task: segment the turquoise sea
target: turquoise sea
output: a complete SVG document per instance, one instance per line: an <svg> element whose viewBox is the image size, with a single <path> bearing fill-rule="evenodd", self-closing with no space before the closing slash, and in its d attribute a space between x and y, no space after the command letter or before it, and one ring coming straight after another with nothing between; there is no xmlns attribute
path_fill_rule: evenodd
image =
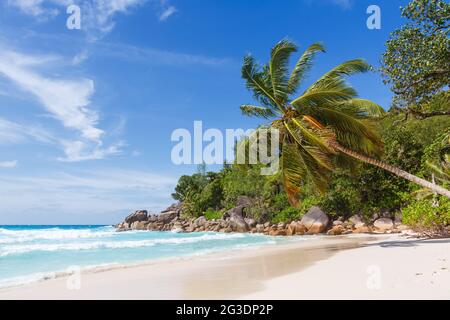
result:
<svg viewBox="0 0 450 320"><path fill-rule="evenodd" d="M259 234L223 233L185 233L140 231L118 232L111 226L34 226L0 226L0 287L29 283L47 278L51 278L60 273L69 272L75 268L92 268L137 263L160 259L182 257L215 252L235 250L248 247L255 247L301 240L305 237L271 237Z"/></svg>

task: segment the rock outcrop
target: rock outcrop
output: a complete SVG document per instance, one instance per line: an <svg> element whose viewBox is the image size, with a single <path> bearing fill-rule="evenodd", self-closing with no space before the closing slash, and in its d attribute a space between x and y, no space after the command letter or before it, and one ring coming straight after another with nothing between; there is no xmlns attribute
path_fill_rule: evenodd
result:
<svg viewBox="0 0 450 320"><path fill-rule="evenodd" d="M394 228L394 224L391 218L379 218L374 222L374 226L377 230L384 231L391 230Z"/></svg>
<svg viewBox="0 0 450 320"><path fill-rule="evenodd" d="M348 221L352 223L354 228L358 229L359 228L364 227L366 225L361 216L359 215L355 215L351 217L350 217Z"/></svg>
<svg viewBox="0 0 450 320"><path fill-rule="evenodd" d="M127 216L123 222L116 225L117 231L139 230L158 231L193 232L221 232L225 233L234 232L243 232L260 233L272 236L292 236L308 234L326 233L328 235L343 235L351 233L389 233L402 232L409 233L410 229L406 226L389 218L378 218L374 221L373 225L365 222L361 216L355 215L346 221L341 218L330 223L329 217L318 207L313 207L302 217L300 221L293 221L277 223L268 222L258 223L253 219L245 216L245 208L251 203L249 199L245 197L241 197L237 203L236 207L231 209L225 213L222 219L208 220L203 216L196 218L184 219L180 216L182 209L182 204L175 204L164 210L158 214L150 214L145 210L139 210Z"/></svg>
<svg viewBox="0 0 450 320"><path fill-rule="evenodd" d="M329 223L329 219L327 215L317 206L313 206L302 218L300 222L306 229L308 234L315 234L324 232L327 227Z"/></svg>
<svg viewBox="0 0 450 320"><path fill-rule="evenodd" d="M137 221L147 221L148 219L148 214L147 210L138 210L126 217L124 221L125 222L131 225L133 223Z"/></svg>

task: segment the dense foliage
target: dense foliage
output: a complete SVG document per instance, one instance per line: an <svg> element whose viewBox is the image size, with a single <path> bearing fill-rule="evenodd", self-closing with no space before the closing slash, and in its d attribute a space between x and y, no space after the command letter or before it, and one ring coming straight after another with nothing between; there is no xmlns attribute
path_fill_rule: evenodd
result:
<svg viewBox="0 0 450 320"><path fill-rule="evenodd" d="M314 205L318 205L331 216L345 218L358 213L369 219L381 212L393 215L402 214L403 222L421 229L439 230L450 223L450 200L377 167L351 159L342 153L327 159L328 167L310 165L325 159L317 153L307 166L319 172L313 172L316 176L301 182L301 191L293 207L289 190L293 184L286 184L286 171L281 169L276 175L265 176L260 174L261 165L227 164L218 172L207 172L205 166L200 166L197 173L180 178L173 197L184 203L184 215L194 217L204 215L208 219L218 219L229 209L236 205L240 197L245 196L251 199L251 205L245 209L245 215L258 221L287 222L298 219ZM450 46L448 35L450 6L442 0L414 0L402 10L402 15L411 20L408 24L394 32L387 44L387 50L383 57L383 73L397 95L395 100L406 102L407 109L412 111L413 117L407 117L395 107L386 114L371 122L370 130L380 136L383 143L383 152L379 157L383 161L424 179L435 182L448 189L450 185L450 117L446 112L450 106L449 82ZM289 94L294 92L303 75L299 70L305 71L310 67L312 57L324 48L317 44L310 47L300 59L290 78L285 75L287 66L286 60L289 54L296 51L296 47L288 42L281 42L272 50L272 60L280 64L282 73L270 76L271 65L260 67L248 56L243 69L247 85L254 93L261 106L247 105L240 107L245 114L269 119L285 114L281 120L286 122L288 143L295 143L296 133L313 136L315 142L327 139L303 118L301 125L292 123L289 117L295 110L287 104ZM335 103L336 98L321 92L317 96L323 100L303 101L302 110L319 110L330 101ZM338 90L350 90L338 75L330 80ZM317 193L317 180L325 171L327 188ZM271 88L265 86L275 79L275 97L264 94ZM372 103L358 106L367 109L378 110ZM353 122L341 131L343 137ZM284 53L277 61L276 51ZM301 119L294 116L292 122L297 122ZM289 129L291 125L298 129L294 132ZM366 67L359 60L358 67ZM304 139L301 143L312 142ZM439 70L447 71L438 74ZM344 69L350 66L344 64Z"/></svg>
<svg viewBox="0 0 450 320"><path fill-rule="evenodd" d="M430 215L434 212L444 212L449 210L449 201L439 196L440 202L438 207L432 207L432 202L426 199L419 200L415 193L421 190L411 183L377 168L355 162L349 169L343 168L333 174L332 183L327 193L320 195L307 185L301 196L299 207L291 207L283 188L281 173L271 176L260 175L260 165L227 165L218 173L206 172L204 166L192 176L184 176L180 178L174 198L185 202L187 214L193 216L205 215L209 219L218 219L226 210L235 206L240 196L249 196L254 202L246 211L246 215L260 221L284 222L299 219L312 205L319 205L331 215L337 217L347 217L359 213L369 218L374 214L387 211L394 215L403 210L407 222L415 225L422 222L429 226ZM402 117L392 114L378 124L385 144L384 160L407 169L420 176L431 177L434 171L427 165L441 156L441 150L445 149L443 132L450 127L450 117L443 116L404 122L398 122ZM449 215L440 217L437 221L447 221ZM423 212L424 220L418 219L421 215L416 212Z"/></svg>
<svg viewBox="0 0 450 320"><path fill-rule="evenodd" d="M391 85L392 89L397 95L396 102L409 106L424 102L450 84L450 41L448 37L450 28L450 4L443 0L414 0L402 10L402 16L408 19L408 23L391 34L391 38L386 45L386 51L383 56L383 65L382 70L386 83Z"/></svg>

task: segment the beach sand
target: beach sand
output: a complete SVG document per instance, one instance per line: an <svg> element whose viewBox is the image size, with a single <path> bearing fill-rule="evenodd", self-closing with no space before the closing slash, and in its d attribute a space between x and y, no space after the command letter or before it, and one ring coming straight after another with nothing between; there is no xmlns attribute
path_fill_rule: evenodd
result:
<svg viewBox="0 0 450 320"><path fill-rule="evenodd" d="M96 272L90 271L82 272L80 278L62 277L20 287L0 289L0 299L450 299L450 239L432 240L408 239L400 235L368 236L313 237L309 240L286 245L271 246L263 248L237 250L233 252L217 253L189 258L154 262L137 266L121 267ZM81 287L73 286L74 278Z"/></svg>

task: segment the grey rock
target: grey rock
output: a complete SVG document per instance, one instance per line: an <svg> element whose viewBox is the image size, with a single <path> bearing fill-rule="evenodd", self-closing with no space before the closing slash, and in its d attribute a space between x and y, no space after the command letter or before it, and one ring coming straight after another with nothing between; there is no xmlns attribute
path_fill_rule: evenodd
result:
<svg viewBox="0 0 450 320"><path fill-rule="evenodd" d="M361 216L359 215L353 215L353 216L349 218L349 220L354 226L354 228L359 228L365 226L365 224Z"/></svg>
<svg viewBox="0 0 450 320"><path fill-rule="evenodd" d="M229 221L229 224L232 230L238 232L247 232L249 229L249 227L242 216L232 216Z"/></svg>
<svg viewBox="0 0 450 320"><path fill-rule="evenodd" d="M247 224L250 228L252 228L256 227L256 221L254 219L248 218L246 218L244 219Z"/></svg>
<svg viewBox="0 0 450 320"><path fill-rule="evenodd" d="M309 211L302 217L301 222L301 224L305 226L309 234L314 234L323 232L327 227L329 220L328 216L318 207L314 206L309 209Z"/></svg>
<svg viewBox="0 0 450 320"><path fill-rule="evenodd" d="M178 213L175 211L166 211L159 214L158 217L157 221L165 224L170 222L177 217L178 217Z"/></svg>
<svg viewBox="0 0 450 320"><path fill-rule="evenodd" d="M138 210L127 216L124 221L129 224L132 224L133 222L140 221L146 221L148 218L148 214L147 210Z"/></svg>
<svg viewBox="0 0 450 320"><path fill-rule="evenodd" d="M394 228L394 224L391 218L378 218L374 223L374 227L379 230L384 231L391 230Z"/></svg>
<svg viewBox="0 0 450 320"><path fill-rule="evenodd" d="M241 206L245 207L251 205L252 203L252 199L250 197L246 196L239 196L237 202L237 206Z"/></svg>
<svg viewBox="0 0 450 320"><path fill-rule="evenodd" d="M149 222L147 221L136 221L131 224L131 229L134 230L146 230Z"/></svg>
<svg viewBox="0 0 450 320"><path fill-rule="evenodd" d="M200 216L200 217L194 220L193 224L198 227L203 226L207 223L207 219L203 216Z"/></svg>

